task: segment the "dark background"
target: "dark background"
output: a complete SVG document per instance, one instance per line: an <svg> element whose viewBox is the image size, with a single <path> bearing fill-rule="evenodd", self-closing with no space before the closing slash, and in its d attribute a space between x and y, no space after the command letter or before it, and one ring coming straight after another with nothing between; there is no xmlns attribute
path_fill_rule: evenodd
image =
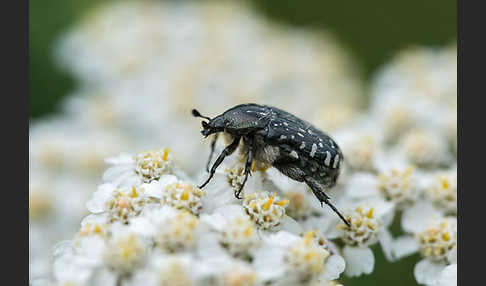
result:
<svg viewBox="0 0 486 286"><path fill-rule="evenodd" d="M439 46L456 42L456 0L413 0L401 1L379 0L357 1L335 1L313 0L300 1L268 0L252 0L260 13L275 21L290 25L312 27L316 29L321 28L332 32L353 55L359 62L366 79L370 79L377 68L386 62L400 49L416 45ZM71 75L62 72L53 64L52 53L56 38L67 28L76 23L87 10L108 0L30 0L29 8L29 118L33 119L56 110L58 101L75 88L75 83ZM375 246L376 261L374 274L353 279L340 279L345 286L354 285L417 285L413 276L413 265L420 259L417 254L393 264L386 262L379 247ZM395 223L393 229L398 230L399 226Z"/></svg>

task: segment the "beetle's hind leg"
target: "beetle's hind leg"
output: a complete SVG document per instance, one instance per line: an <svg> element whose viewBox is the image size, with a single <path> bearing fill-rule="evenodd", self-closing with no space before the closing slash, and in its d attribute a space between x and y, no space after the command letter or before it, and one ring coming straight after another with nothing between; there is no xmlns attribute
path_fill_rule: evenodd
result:
<svg viewBox="0 0 486 286"><path fill-rule="evenodd" d="M217 159L211 168L209 177L208 178L202 185L197 188L203 189L202 188L207 185L214 175L215 172L217 168L222 162L226 156L231 155L237 148L239 144L240 138L241 137L236 137L231 144L226 147L218 157Z"/></svg>
<svg viewBox="0 0 486 286"><path fill-rule="evenodd" d="M348 227L352 226L351 225L330 201L330 199L324 192L321 187L315 180L310 177L305 177L304 180L307 184L312 190L314 194L318 199L321 203L321 206L325 203L335 212Z"/></svg>
<svg viewBox="0 0 486 286"><path fill-rule="evenodd" d="M238 191L235 192L235 197L239 199L241 199L240 194L248 178L248 175L251 175L251 167L253 159L253 150L251 145L249 145L248 148L247 156L246 160L244 173L245 177Z"/></svg>
<svg viewBox="0 0 486 286"><path fill-rule="evenodd" d="M207 161L206 167L206 171L208 172L210 171L209 168L213 155L215 148L216 143L218 138L219 133L215 133L212 140L211 145L211 151L209 157Z"/></svg>

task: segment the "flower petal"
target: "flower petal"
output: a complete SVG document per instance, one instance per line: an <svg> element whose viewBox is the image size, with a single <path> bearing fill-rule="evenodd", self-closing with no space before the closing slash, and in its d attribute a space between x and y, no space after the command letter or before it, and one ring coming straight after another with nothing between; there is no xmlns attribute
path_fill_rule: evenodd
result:
<svg viewBox="0 0 486 286"><path fill-rule="evenodd" d="M294 234L296 235L300 235L303 231L302 227L292 218L286 215L285 216L281 221L280 228L280 229Z"/></svg>
<svg viewBox="0 0 486 286"><path fill-rule="evenodd" d="M431 262L426 259L424 259L415 265L414 270L414 275L418 283L428 285L433 285L439 278L442 271L445 267L444 265L436 263Z"/></svg>
<svg viewBox="0 0 486 286"><path fill-rule="evenodd" d="M285 269L284 256L284 248L276 246L263 246L260 250L255 252L254 259L252 264L257 271L259 278L266 281L276 278L282 277L284 273Z"/></svg>
<svg viewBox="0 0 486 286"><path fill-rule="evenodd" d="M440 274L439 278L434 286L457 286L457 264L453 264L444 268Z"/></svg>
<svg viewBox="0 0 486 286"><path fill-rule="evenodd" d="M379 196L378 189L378 181L375 175L368 173L362 172L358 173L352 175L348 180L346 184L346 191L348 196L352 198L361 198Z"/></svg>
<svg viewBox="0 0 486 286"><path fill-rule="evenodd" d="M393 261L394 259L392 252L393 239L391 234L386 228L381 234L379 238L380 244L383 252L385 256L388 261Z"/></svg>
<svg viewBox="0 0 486 286"><path fill-rule="evenodd" d="M346 262L346 267L345 271L346 275L350 277L359 276L363 274L369 274L373 271L375 259L372 251L368 248L362 248L347 246L345 246L343 250L343 255Z"/></svg>
<svg viewBox="0 0 486 286"><path fill-rule="evenodd" d="M324 279L329 280L334 280L338 278L339 278L340 274L345 270L345 263L346 265L344 258L339 255L332 255L327 259L325 267L325 272L323 276Z"/></svg>
<svg viewBox="0 0 486 286"><path fill-rule="evenodd" d="M440 212L436 210L432 204L428 201L418 201L415 205L405 210L402 216L402 220L401 222L403 230L412 233L420 232L424 230L429 222L433 217L440 216Z"/></svg>
<svg viewBox="0 0 486 286"><path fill-rule="evenodd" d="M89 211L93 213L99 213L105 211L105 203L112 197L113 193L113 192L116 188L114 185L110 184L103 184L99 186L97 191L93 193L93 197L86 203L86 206Z"/></svg>
<svg viewBox="0 0 486 286"><path fill-rule="evenodd" d="M418 251L419 247L419 245L416 239L411 236L405 235L398 238L394 241L393 240L392 251L393 257L396 259L400 259L404 257L412 254Z"/></svg>

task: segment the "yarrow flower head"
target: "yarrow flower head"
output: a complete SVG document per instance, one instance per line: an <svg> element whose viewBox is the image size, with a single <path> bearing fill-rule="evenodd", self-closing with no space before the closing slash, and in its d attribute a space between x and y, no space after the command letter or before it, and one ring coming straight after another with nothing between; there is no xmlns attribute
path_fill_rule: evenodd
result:
<svg viewBox="0 0 486 286"><path fill-rule="evenodd" d="M311 215L312 209L311 205L307 196L303 192L295 191L289 191L284 193L284 197L290 202L286 208L286 214L293 218L297 220L301 220L305 219Z"/></svg>
<svg viewBox="0 0 486 286"><path fill-rule="evenodd" d="M276 193L270 194L267 192L261 192L257 193L253 193L245 195L243 202L243 206L250 217L256 224L264 229L270 229L279 225L280 225L281 221L285 215L285 209L289 202L288 200L280 200Z"/></svg>
<svg viewBox="0 0 486 286"><path fill-rule="evenodd" d="M414 202L418 197L418 191L413 179L413 167L411 166L403 170L393 168L387 173L380 174L379 177L380 181L379 188L386 198L401 206L405 204Z"/></svg>
<svg viewBox="0 0 486 286"><path fill-rule="evenodd" d="M421 255L427 259L434 262L446 262L451 252L457 244L457 220L453 217L446 217L433 222L423 231L415 234L415 237L419 243Z"/></svg>
<svg viewBox="0 0 486 286"><path fill-rule="evenodd" d="M434 176L434 177L432 182L426 190L427 196L439 207L443 209L447 212L455 214L457 211L457 176L455 172L443 172Z"/></svg>
<svg viewBox="0 0 486 286"><path fill-rule="evenodd" d="M260 246L260 240L258 237L254 223L250 220L248 216L238 216L229 221L224 228L221 233L221 242L222 246L228 250L228 252L237 257L246 257L249 255L250 251Z"/></svg>
<svg viewBox="0 0 486 286"><path fill-rule="evenodd" d="M355 137L344 144L343 148L343 152L347 154L345 162L352 170L359 171L365 171L374 172L376 168L375 163L375 159L377 151L378 146L375 138L370 134L364 134L364 135Z"/></svg>
<svg viewBox="0 0 486 286"><path fill-rule="evenodd" d="M29 184L29 218L35 219L40 218L45 216L52 210L53 206L53 202L51 197L48 192L37 186Z"/></svg>
<svg viewBox="0 0 486 286"><path fill-rule="evenodd" d="M410 161L412 163L420 167L427 168L431 168L443 165L448 162L449 156L445 144L437 134L423 129L412 129L404 136L401 143L403 147L405 154Z"/></svg>
<svg viewBox="0 0 486 286"><path fill-rule="evenodd" d="M155 235L155 239L157 246L166 251L171 252L176 252L185 250L189 250L196 245L198 232L199 220L196 216L186 211L178 211L174 217L165 220L158 228Z"/></svg>
<svg viewBox="0 0 486 286"><path fill-rule="evenodd" d="M165 148L156 150L148 151L143 152L134 156L135 164L135 172L141 177L143 182L149 183L153 180L157 180L164 174L170 173L172 170L172 156L170 152L169 148L165 147Z"/></svg>
<svg viewBox="0 0 486 286"><path fill-rule="evenodd" d="M136 269L142 264L145 257L147 249L145 243L135 234L125 234L111 239L108 244L103 257L106 264L115 271L119 273L123 276L133 272Z"/></svg>
<svg viewBox="0 0 486 286"><path fill-rule="evenodd" d="M259 285L258 282L259 282L258 275L255 270L248 266L241 263L234 263L226 270L222 276L222 285L233 286L254 286Z"/></svg>
<svg viewBox="0 0 486 286"><path fill-rule="evenodd" d="M319 244L319 239L316 230L304 232L303 236L298 236L285 231L281 231L272 234L264 238L264 243L259 252L255 253L255 259L254 264L261 277L266 281L270 280L275 282L279 285L312 285L318 281L329 281L337 278L345 267L345 263L342 257L336 253L332 253L325 247Z"/></svg>
<svg viewBox="0 0 486 286"><path fill-rule="evenodd" d="M82 225L80 229L77 234L77 236L83 238L81 237L93 236L93 235L102 237L103 238L108 238L109 236L109 231L108 233L109 228L108 224L103 222L85 222L83 219Z"/></svg>
<svg viewBox="0 0 486 286"><path fill-rule="evenodd" d="M385 133L388 140L394 142L398 139L409 130L413 126L412 115L409 109L403 106L398 105L392 107L386 114L384 121L385 127Z"/></svg>
<svg viewBox="0 0 486 286"><path fill-rule="evenodd" d="M366 247L373 244L377 242L378 240L379 229L381 225L381 221L376 217L375 210L373 207L366 205L361 205L356 208L350 214L346 216L347 221L351 223L351 227L346 226L343 222L338 225L338 228L341 234L341 239L347 244L351 246Z"/></svg>
<svg viewBox="0 0 486 286"><path fill-rule="evenodd" d="M434 218L427 223L424 229L416 233L414 237L418 244L418 248L421 254L424 258L415 265L414 270L414 275L418 283L430 286L447 285L451 282L455 282L457 275L457 271L453 271L457 266L457 217L446 217Z"/></svg>
<svg viewBox="0 0 486 286"><path fill-rule="evenodd" d="M144 187L117 188L113 185L109 184L104 184L99 187L97 192L95 192L92 199L87 202L87 209L93 213L107 213L110 222L120 221L127 224L129 219L139 215L143 209L144 205L150 202L149 198L145 196Z"/></svg>
<svg viewBox="0 0 486 286"><path fill-rule="evenodd" d="M160 201L162 205L168 205L173 207L177 209L183 209L188 211L196 215L200 213L202 209L202 197L204 196L205 192L193 185L192 183L183 181L177 181L166 186L164 190L162 191Z"/></svg>
<svg viewBox="0 0 486 286"><path fill-rule="evenodd" d="M291 245L284 259L287 264L289 271L297 273L301 281L309 281L323 273L325 269L325 260L331 255L328 251L317 244L314 239L316 235L314 231L305 232L303 239L299 240L295 244Z"/></svg>

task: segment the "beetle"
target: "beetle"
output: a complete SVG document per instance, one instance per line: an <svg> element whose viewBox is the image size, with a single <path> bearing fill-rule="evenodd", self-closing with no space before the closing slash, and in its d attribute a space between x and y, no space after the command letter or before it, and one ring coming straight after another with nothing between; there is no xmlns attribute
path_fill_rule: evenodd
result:
<svg viewBox="0 0 486 286"><path fill-rule="evenodd" d="M205 138L212 134L216 134L211 143L211 151L206 168L209 173L207 180L198 188L203 188L209 183L218 167L226 157L232 154L238 147L241 140L246 158L243 182L239 190L235 192L235 196L240 199L240 194L251 172L251 164L255 161L275 168L288 177L299 182L304 182L308 185L322 205L326 203L345 223L349 227L349 223L331 202L329 197L323 192L327 188L331 188L335 185L340 173L340 167L344 159L342 152L336 142L325 133L321 131L308 122L297 117L290 113L275 107L251 103L238 105L213 118L201 115L196 109L192 109L192 115L209 121L202 121L202 129L201 133ZM209 166L214 152L217 137L222 131L232 139L231 143L225 147L209 170Z"/></svg>

